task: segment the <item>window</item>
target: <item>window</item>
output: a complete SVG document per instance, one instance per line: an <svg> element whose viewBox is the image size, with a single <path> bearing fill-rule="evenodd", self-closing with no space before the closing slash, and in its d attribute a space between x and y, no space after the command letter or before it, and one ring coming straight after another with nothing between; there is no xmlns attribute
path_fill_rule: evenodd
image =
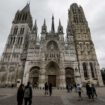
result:
<svg viewBox="0 0 105 105"><path fill-rule="evenodd" d="M13 39L13 45L15 42L15 36Z"/></svg>
<svg viewBox="0 0 105 105"><path fill-rule="evenodd" d="M76 8L73 8L72 10L75 15L76 13Z"/></svg>
<svg viewBox="0 0 105 105"><path fill-rule="evenodd" d="M27 14L25 14L25 20L27 20Z"/></svg>
<svg viewBox="0 0 105 105"><path fill-rule="evenodd" d="M17 34L18 30L18 27L15 27L14 30L13 34Z"/></svg>
<svg viewBox="0 0 105 105"><path fill-rule="evenodd" d="M24 28L21 28L20 30L20 34L24 34Z"/></svg>
<svg viewBox="0 0 105 105"><path fill-rule="evenodd" d="M91 73L92 77L95 78L94 69L93 70L93 65L94 64L90 63Z"/></svg>
<svg viewBox="0 0 105 105"><path fill-rule="evenodd" d="M84 75L85 79L88 79L88 72L87 65L84 61L83 65Z"/></svg>
<svg viewBox="0 0 105 105"><path fill-rule="evenodd" d="M22 43L23 37L21 37L20 40L20 46Z"/></svg>
<svg viewBox="0 0 105 105"><path fill-rule="evenodd" d="M21 14L18 14L17 19L17 21L21 20Z"/></svg>
<svg viewBox="0 0 105 105"><path fill-rule="evenodd" d="M27 14L23 14L22 20L25 20L26 22L27 18Z"/></svg>
<svg viewBox="0 0 105 105"><path fill-rule="evenodd" d="M78 19L76 15L74 18L74 22L77 23L78 23Z"/></svg>

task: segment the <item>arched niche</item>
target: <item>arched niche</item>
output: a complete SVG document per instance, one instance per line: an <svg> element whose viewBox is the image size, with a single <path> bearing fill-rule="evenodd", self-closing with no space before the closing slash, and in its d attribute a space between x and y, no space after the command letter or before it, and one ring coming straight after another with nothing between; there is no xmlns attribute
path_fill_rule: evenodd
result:
<svg viewBox="0 0 105 105"><path fill-rule="evenodd" d="M56 87L59 83L59 65L55 62L52 61L48 63L46 67L46 74L48 83L52 83L53 87Z"/></svg>
<svg viewBox="0 0 105 105"><path fill-rule="evenodd" d="M40 68L41 67L35 66L31 68L29 72L29 80L32 84L34 86L38 86L39 80L39 74Z"/></svg>
<svg viewBox="0 0 105 105"><path fill-rule="evenodd" d="M69 67L66 67L65 70L65 75L66 79L65 77L66 81L66 85L73 84L71 85L75 84L74 73L74 69Z"/></svg>

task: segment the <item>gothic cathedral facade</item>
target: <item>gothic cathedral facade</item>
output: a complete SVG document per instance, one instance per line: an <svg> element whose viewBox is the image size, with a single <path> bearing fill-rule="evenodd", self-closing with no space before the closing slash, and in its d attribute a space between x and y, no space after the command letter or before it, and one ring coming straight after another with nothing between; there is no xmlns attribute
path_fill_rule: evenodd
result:
<svg viewBox="0 0 105 105"><path fill-rule="evenodd" d="M91 81L100 86L103 86L103 83L99 65L96 54L94 45L92 40L91 37L90 29L89 29L87 20L86 20L84 12L81 6L79 6L75 3L70 6L70 8L68 11L68 19L66 32L66 36L64 38L63 27L60 20L59 21L57 32L55 31L54 20L54 16L52 16L52 20L51 29L50 31L47 31L46 20L44 20L41 31L41 35L39 39L37 23L36 20L33 26L33 22L30 10L30 6L28 3L22 10L18 10L13 21L10 33L0 62L0 84L4 84L8 85L12 84L16 84L18 79L19 79L25 84L29 81L33 84L31 85L36 85L39 87L44 87L45 82L51 83L55 87L60 87L65 88L67 84L71 83L74 84L81 84L85 85L87 81Z"/></svg>

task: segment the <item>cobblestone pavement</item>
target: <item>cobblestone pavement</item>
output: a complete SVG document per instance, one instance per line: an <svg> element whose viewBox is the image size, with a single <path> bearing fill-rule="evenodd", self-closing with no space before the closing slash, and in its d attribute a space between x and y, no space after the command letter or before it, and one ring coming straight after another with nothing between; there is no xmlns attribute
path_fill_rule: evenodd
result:
<svg viewBox="0 0 105 105"><path fill-rule="evenodd" d="M74 91L70 93L67 93L66 90L60 90L54 89L53 91L53 95L51 96L44 96L44 90L33 90L33 104L31 105L105 105L105 88L97 88L97 90L98 98L95 98L94 102L93 100L89 100L86 95L85 89L84 89L82 94L83 98L83 100L82 101L78 100L78 96L76 92ZM16 89L2 89L1 87L0 92L0 105L17 105L16 102Z"/></svg>

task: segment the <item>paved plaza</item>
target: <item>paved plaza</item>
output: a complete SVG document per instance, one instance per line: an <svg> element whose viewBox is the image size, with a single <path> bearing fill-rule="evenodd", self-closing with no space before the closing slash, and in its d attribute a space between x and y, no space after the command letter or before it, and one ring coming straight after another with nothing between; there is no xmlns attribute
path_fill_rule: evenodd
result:
<svg viewBox="0 0 105 105"><path fill-rule="evenodd" d="M83 94L82 92L83 100L81 101L78 100L78 94L74 91L69 93L68 94L66 90L61 90L53 89L53 95L51 96L45 96L44 94L44 90L34 89L33 92L33 104L31 105L105 105L105 88L103 87L99 88L97 88L97 92L98 96L94 101L92 100L90 100L87 98L85 89L83 89ZM16 94L17 90L15 87L14 89L10 88L0 88L0 105L17 105L16 102Z"/></svg>

